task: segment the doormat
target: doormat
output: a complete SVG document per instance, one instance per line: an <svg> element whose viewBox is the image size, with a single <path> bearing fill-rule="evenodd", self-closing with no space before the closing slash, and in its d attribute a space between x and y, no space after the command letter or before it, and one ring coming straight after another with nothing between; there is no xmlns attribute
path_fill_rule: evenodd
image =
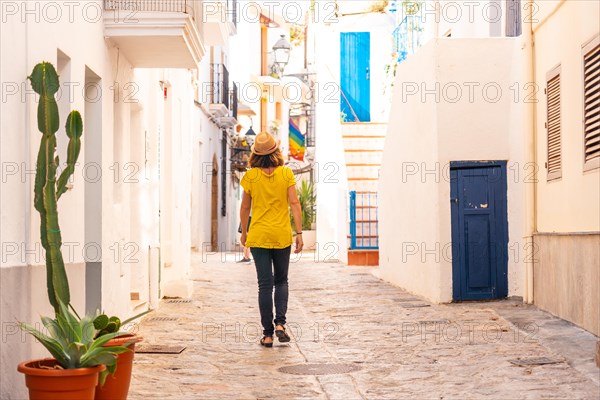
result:
<svg viewBox="0 0 600 400"><path fill-rule="evenodd" d="M177 345L153 345L141 344L135 347L135 353L152 354L179 354L183 352L186 348L185 346Z"/></svg>
<svg viewBox="0 0 600 400"><path fill-rule="evenodd" d="M564 363L564 360L560 359L553 359L546 357L528 357L526 358L520 358L516 359L508 360L511 364L523 367L531 366L535 366Z"/></svg>

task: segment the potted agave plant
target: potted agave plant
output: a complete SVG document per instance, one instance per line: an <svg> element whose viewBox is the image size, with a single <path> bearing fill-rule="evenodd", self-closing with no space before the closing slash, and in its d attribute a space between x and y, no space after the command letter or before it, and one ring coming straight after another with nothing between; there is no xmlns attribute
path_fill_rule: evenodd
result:
<svg viewBox="0 0 600 400"><path fill-rule="evenodd" d="M126 400L128 394L131 378L135 348L135 344L141 341L142 337L134 333L129 333L125 332L118 335L106 342L103 346L110 347L117 346L115 347L125 346L127 351L118 354L116 365L106 368L110 373L105 382L100 382L96 388L95 397L96 400ZM109 317L105 314L97 315L94 320L94 325L97 330L96 339L119 332L120 328L148 313L153 310L148 310L137 315L122 322L119 318L115 316Z"/></svg>
<svg viewBox="0 0 600 400"><path fill-rule="evenodd" d="M109 372L114 372L117 365L118 354L128 352L127 343L120 346L104 346L108 341L122 334L121 332L108 333L98 336L91 317L78 318L64 303L59 302L59 309L54 319L47 317L42 317L42 322L47 331L48 335L25 323L19 323L21 329L33 335L50 353L55 358L49 358L24 362L18 365L18 371L26 375L26 384L29 390L30 399L55 399L72 400L94 399L96 387L103 384Z"/></svg>
<svg viewBox="0 0 600 400"><path fill-rule="evenodd" d="M105 398L126 398L130 380L134 344L142 338L120 331L121 323L117 317L108 317L104 314L81 318L77 314L70 303L69 285L61 250L62 240L58 220L57 201L67 190L67 184L74 171L80 151L83 123L79 111L72 111L67 118L65 128L69 140L67 152L67 166L57 179L59 160L55 153L57 141L55 135L59 128L59 114L55 95L59 88L59 78L53 65L48 62L41 62L35 66L29 78L33 89L40 97L37 113L38 119L38 128L42 134L37 160L34 193L34 206L40 215L40 226L41 242L46 254L47 285L49 301L55 312L55 318L42 317L42 322L47 332L42 332L27 324L20 322L20 328L31 334L42 343L54 358L35 360L21 363L17 369L25 375L31 399L94 399L98 384L103 385L109 373L122 382L126 382L124 394L122 386L118 396ZM117 376L116 371L118 366L122 366L122 373Z"/></svg>

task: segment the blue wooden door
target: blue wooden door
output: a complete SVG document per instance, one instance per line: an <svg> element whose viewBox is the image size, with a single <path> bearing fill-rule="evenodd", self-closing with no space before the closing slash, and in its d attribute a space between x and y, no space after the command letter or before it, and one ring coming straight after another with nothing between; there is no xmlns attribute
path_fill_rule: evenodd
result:
<svg viewBox="0 0 600 400"><path fill-rule="evenodd" d="M341 32L340 37L340 110L341 111L344 122L370 122L370 32Z"/></svg>
<svg viewBox="0 0 600 400"><path fill-rule="evenodd" d="M454 301L467 300L481 300L507 297L508 286L507 279L507 248L508 244L506 162L452 162L451 167L451 208L452 242L453 294Z"/></svg>

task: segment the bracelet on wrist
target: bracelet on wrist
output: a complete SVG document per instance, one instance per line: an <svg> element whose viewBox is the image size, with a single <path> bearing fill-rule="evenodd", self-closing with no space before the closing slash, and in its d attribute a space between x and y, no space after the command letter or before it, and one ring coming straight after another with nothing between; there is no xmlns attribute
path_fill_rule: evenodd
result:
<svg viewBox="0 0 600 400"><path fill-rule="evenodd" d="M301 232L296 232L296 235L300 235L303 233Z"/></svg>

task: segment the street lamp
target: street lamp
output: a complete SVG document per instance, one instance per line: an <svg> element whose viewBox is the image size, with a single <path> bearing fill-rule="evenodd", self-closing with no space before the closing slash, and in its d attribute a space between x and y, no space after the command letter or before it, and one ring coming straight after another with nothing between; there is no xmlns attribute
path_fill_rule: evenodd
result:
<svg viewBox="0 0 600 400"><path fill-rule="evenodd" d="M275 60L274 61L277 66L278 71L283 75L283 71L289 60L291 47L290 43L286 40L285 35L281 35L280 39L274 44L273 49L274 56Z"/></svg>
<svg viewBox="0 0 600 400"><path fill-rule="evenodd" d="M254 143L256 135L256 134L252 128L252 124L246 133L245 132L246 141L249 147L251 147Z"/></svg>

